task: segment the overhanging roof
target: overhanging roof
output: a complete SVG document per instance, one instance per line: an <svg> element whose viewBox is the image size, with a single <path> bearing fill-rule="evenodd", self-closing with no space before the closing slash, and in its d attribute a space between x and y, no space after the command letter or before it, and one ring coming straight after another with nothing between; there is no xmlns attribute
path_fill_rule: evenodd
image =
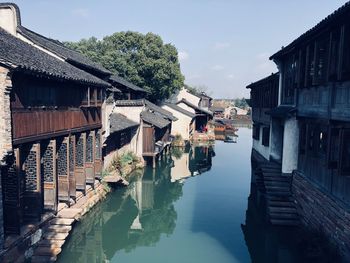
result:
<svg viewBox="0 0 350 263"><path fill-rule="evenodd" d="M212 112L199 107L191 103L185 99L182 99L175 104L178 104L183 103L189 107L195 109L193 110L199 111L207 115L213 116L213 113Z"/></svg>
<svg viewBox="0 0 350 263"><path fill-rule="evenodd" d="M164 105L169 107L191 118L194 118L196 115L195 114L184 109L180 107L175 104L169 103L165 103Z"/></svg>
<svg viewBox="0 0 350 263"><path fill-rule="evenodd" d="M162 129L169 125L170 123L171 122L167 120L160 115L159 114L147 111L143 111L141 114L141 118L142 120L155 126L158 128Z"/></svg>
<svg viewBox="0 0 350 263"><path fill-rule="evenodd" d="M112 75L110 78L111 81L113 82L121 85L135 91L140 92L146 93L147 91L137 86L123 78L117 75Z"/></svg>
<svg viewBox="0 0 350 263"><path fill-rule="evenodd" d="M120 132L121 131L135 127L139 126L139 124L129 119L125 116L121 114L117 113L113 113L110 117L110 133Z"/></svg>

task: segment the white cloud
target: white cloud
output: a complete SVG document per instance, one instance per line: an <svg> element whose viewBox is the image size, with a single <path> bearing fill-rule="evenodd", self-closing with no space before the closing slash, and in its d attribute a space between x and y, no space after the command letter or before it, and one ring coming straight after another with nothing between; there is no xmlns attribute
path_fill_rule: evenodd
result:
<svg viewBox="0 0 350 263"><path fill-rule="evenodd" d="M215 71L220 71L224 69L224 67L220 65L215 65L210 68Z"/></svg>
<svg viewBox="0 0 350 263"><path fill-rule="evenodd" d="M89 17L90 14L88 9L80 8L72 10L72 15L80 18L85 18Z"/></svg>
<svg viewBox="0 0 350 263"><path fill-rule="evenodd" d="M178 57L180 62L183 61L187 60L189 58L189 54L185 51L179 51L178 53Z"/></svg>
<svg viewBox="0 0 350 263"><path fill-rule="evenodd" d="M214 48L215 50L226 49L232 46L231 45L231 44L227 42L217 42L214 44Z"/></svg>
<svg viewBox="0 0 350 263"><path fill-rule="evenodd" d="M228 79L232 80L236 78L237 77L233 74L229 74L228 76L227 74L227 79Z"/></svg>

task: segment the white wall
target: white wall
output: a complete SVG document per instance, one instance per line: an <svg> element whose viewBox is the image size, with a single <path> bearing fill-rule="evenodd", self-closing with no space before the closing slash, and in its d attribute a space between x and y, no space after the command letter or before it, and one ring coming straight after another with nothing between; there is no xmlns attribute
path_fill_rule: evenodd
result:
<svg viewBox="0 0 350 263"><path fill-rule="evenodd" d="M16 11L14 7L9 5L10 6L4 6L0 8L0 27L7 31L8 32L13 35L16 35L17 21L17 15Z"/></svg>
<svg viewBox="0 0 350 263"><path fill-rule="evenodd" d="M119 113L125 116L129 119L137 123L140 123L140 126L136 130L136 132L132 134L132 137L130 143L125 145L121 148L116 151L110 153L104 157L104 167L107 168L110 162L115 154L122 154L123 152L130 151L134 152L137 156L143 160L142 156L143 148L142 150L143 144L143 132L142 123L140 119L140 115L144 108L143 106L118 107L115 107L114 104L107 104L105 112L105 122L106 132L104 137L107 138L110 133L110 128L109 116L113 113Z"/></svg>
<svg viewBox="0 0 350 263"><path fill-rule="evenodd" d="M189 153L183 153L181 157L178 159L174 157L172 157L173 161L174 161L174 165L171 169L171 182L180 181L185 179L189 177L191 177L191 173L189 170Z"/></svg>
<svg viewBox="0 0 350 263"><path fill-rule="evenodd" d="M287 119L285 120L284 129L283 148L282 169L282 173L288 173L288 174L293 172L293 170L297 169L298 161L299 139L299 127L298 122L295 117L293 118Z"/></svg>
<svg viewBox="0 0 350 263"><path fill-rule="evenodd" d="M258 152L267 160L271 159L270 158L270 147L262 145L263 129L264 126L260 126L260 132L259 130L260 137L259 135L259 140L257 140L253 139L253 148ZM270 130L270 146L271 144L271 128Z"/></svg>
<svg viewBox="0 0 350 263"><path fill-rule="evenodd" d="M190 93L184 88L182 88L182 89L173 95L169 100L170 102L175 103L181 100L181 99L185 99L191 103L197 106L199 105L200 98Z"/></svg>
<svg viewBox="0 0 350 263"><path fill-rule="evenodd" d="M181 137L185 140L189 140L189 136L190 124L192 120L192 118L188 116L165 105L161 107L171 113L179 120L172 122L172 126L171 133L173 135L181 135Z"/></svg>
<svg viewBox="0 0 350 263"><path fill-rule="evenodd" d="M283 139L283 126L280 121L279 119L272 118L271 123L270 145L270 153L271 159L278 161L282 161L282 157Z"/></svg>

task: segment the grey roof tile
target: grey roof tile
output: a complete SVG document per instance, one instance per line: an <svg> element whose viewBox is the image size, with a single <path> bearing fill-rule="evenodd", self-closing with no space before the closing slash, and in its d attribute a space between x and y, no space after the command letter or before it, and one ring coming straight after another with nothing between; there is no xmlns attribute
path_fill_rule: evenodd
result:
<svg viewBox="0 0 350 263"><path fill-rule="evenodd" d="M194 118L196 115L195 114L184 109L180 107L175 104L169 103L165 103L165 105L185 115L189 117Z"/></svg>
<svg viewBox="0 0 350 263"><path fill-rule="evenodd" d="M71 49L67 47L62 43L57 40L50 39L26 28L20 25L17 27L17 31L36 44L50 51L69 62L78 66L82 66L106 75L113 74L108 70L101 65L91 60L82 54L77 51Z"/></svg>
<svg viewBox="0 0 350 263"><path fill-rule="evenodd" d="M157 112L167 118L172 121L177 121L178 119L170 112L147 100L145 100L145 103L148 108L153 111Z"/></svg>
<svg viewBox="0 0 350 263"><path fill-rule="evenodd" d="M199 111L208 115L213 116L213 113L210 111L204 109L193 104L185 99L182 99L175 104L178 104L183 103L188 106L196 110L197 111Z"/></svg>
<svg viewBox="0 0 350 263"><path fill-rule="evenodd" d="M115 103L116 106L127 107L132 106L144 106L145 104L144 99L138 99L136 100L116 100Z"/></svg>
<svg viewBox="0 0 350 263"><path fill-rule="evenodd" d="M129 119L123 115L118 113L112 113L110 117L110 133L120 132L121 131L135 127L139 126L139 124Z"/></svg>
<svg viewBox="0 0 350 263"><path fill-rule="evenodd" d="M81 83L106 87L110 87L110 84L90 74L52 56L40 50L8 33L4 30L0 28L0 62L13 68L15 68L14 70L37 74L51 78L73 81Z"/></svg>
<svg viewBox="0 0 350 263"><path fill-rule="evenodd" d="M147 111L143 111L141 114L141 119L146 122L151 124L161 129L164 128L170 124L170 121L167 120L160 115L159 114Z"/></svg>

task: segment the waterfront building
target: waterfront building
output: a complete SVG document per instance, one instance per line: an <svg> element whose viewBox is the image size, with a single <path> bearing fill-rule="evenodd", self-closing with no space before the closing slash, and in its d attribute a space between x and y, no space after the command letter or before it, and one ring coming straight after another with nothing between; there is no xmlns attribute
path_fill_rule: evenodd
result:
<svg viewBox="0 0 350 263"><path fill-rule="evenodd" d="M188 142L193 134L193 133L195 129L195 119L196 115L193 113L182 108L175 104L170 103L166 103L161 107L164 109L170 112L178 119L177 121L173 123L171 133L174 137L175 136L179 135L184 141Z"/></svg>
<svg viewBox="0 0 350 263"><path fill-rule="evenodd" d="M225 113L226 109L222 107L211 106L213 107L210 108L210 111L213 113L213 117L216 118L223 118L225 117Z"/></svg>
<svg viewBox="0 0 350 263"><path fill-rule="evenodd" d="M271 116L266 113L270 112L273 109L277 107L278 103L279 73L275 73L263 79L249 85L246 89L250 89L250 95L251 99L250 102L252 109L253 133L253 149L263 156L266 160L270 160L270 156L278 156L272 152L274 151L281 152L282 145L279 145L280 149L277 149L270 144L271 117ZM276 162L280 161L280 158L275 158Z"/></svg>
<svg viewBox="0 0 350 263"><path fill-rule="evenodd" d="M33 34L41 38L33 32L26 29L22 26L18 6L11 4L0 4L1 17L0 22L0 67L1 75L0 86L1 110L0 114L3 121L0 127L0 144L2 165L1 172L2 181L3 211L0 211L0 218L4 217L2 224L5 235L21 234L21 228L24 224L41 220L47 212L56 213L59 201L69 203L75 198L78 191L85 193L88 184L94 187L95 175L101 172L102 163L101 144L102 122L101 115L103 100L106 88L110 87L109 83L73 65L75 63L87 68L98 71L102 75L108 73L103 68L77 54L75 58L68 62L55 53L51 53L40 45L33 42L26 34Z"/></svg>
<svg viewBox="0 0 350 263"><path fill-rule="evenodd" d="M269 149L260 150L265 158L280 162L283 176L292 176L291 187L302 221L307 227L323 232L339 249L342 254L350 258L350 239L347 232L350 227L349 219L350 191L350 155L350 105L349 101L350 89L350 1L308 31L269 58L277 64L280 76L278 106L266 112L271 116L270 143ZM259 109L253 102L253 120ZM256 139L258 135L256 126L253 134Z"/></svg>

